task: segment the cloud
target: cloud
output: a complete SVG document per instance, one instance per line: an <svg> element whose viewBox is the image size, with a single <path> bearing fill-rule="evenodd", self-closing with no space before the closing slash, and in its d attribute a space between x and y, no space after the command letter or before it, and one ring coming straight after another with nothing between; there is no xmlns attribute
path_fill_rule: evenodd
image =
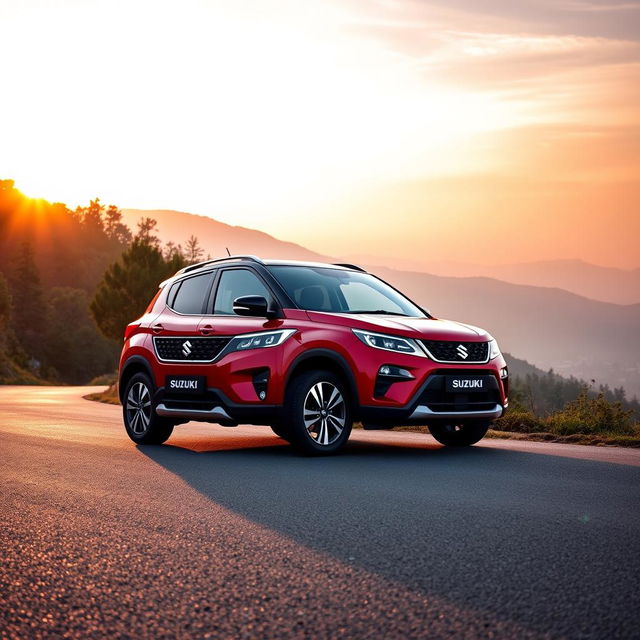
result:
<svg viewBox="0 0 640 640"><path fill-rule="evenodd" d="M583 122L616 124L638 121L637 107L640 88L640 28L631 36L626 28L613 29L614 24L640 21L640 3L575 2L529 2L510 3L491 1L480 3L458 0L442 4L397 0L377 4L375 10L351 14L351 28L361 37L375 42L393 56L398 69L410 69L418 75L424 87L439 85L476 95L481 94L507 105L513 116L506 124L510 126L539 122ZM596 13L599 22L610 25L602 30L581 28Z"/></svg>

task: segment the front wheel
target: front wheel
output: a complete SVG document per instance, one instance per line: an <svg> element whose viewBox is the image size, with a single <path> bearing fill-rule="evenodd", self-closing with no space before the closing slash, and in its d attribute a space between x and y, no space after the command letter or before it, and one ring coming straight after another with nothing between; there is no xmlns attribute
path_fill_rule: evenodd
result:
<svg viewBox="0 0 640 640"><path fill-rule="evenodd" d="M129 381L125 389L123 407L123 417L126 430L131 440L138 444L162 444L169 438L173 430L173 424L158 416L155 412L152 401L154 387L149 377L143 373L137 373Z"/></svg>
<svg viewBox="0 0 640 640"><path fill-rule="evenodd" d="M481 440L486 434L491 424L490 422L481 421L474 421L476 422L436 424L429 425L429 429L432 436L440 443L447 446L469 446L474 444Z"/></svg>
<svg viewBox="0 0 640 640"><path fill-rule="evenodd" d="M346 386L335 374L327 371L311 371L302 374L293 380L287 394L285 405L283 426L291 444L304 453L311 455L327 455L335 453L344 446L348 439L352 428L351 408Z"/></svg>

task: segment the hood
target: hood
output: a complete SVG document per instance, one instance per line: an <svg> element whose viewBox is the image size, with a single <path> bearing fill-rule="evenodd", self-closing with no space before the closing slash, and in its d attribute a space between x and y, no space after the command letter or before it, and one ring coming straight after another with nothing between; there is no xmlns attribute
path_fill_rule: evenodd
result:
<svg viewBox="0 0 640 640"><path fill-rule="evenodd" d="M492 339L489 333L480 328L470 325L448 320L432 318L414 318L410 317L364 314L343 314L308 311L307 314L312 321L339 325L354 328L407 337L431 340L461 341L474 342L484 342Z"/></svg>

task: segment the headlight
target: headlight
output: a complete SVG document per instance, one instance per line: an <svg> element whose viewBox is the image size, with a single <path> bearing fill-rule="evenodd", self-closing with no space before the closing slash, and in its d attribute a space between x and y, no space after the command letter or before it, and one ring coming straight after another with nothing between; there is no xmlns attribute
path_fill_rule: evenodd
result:
<svg viewBox="0 0 640 640"><path fill-rule="evenodd" d="M501 355L501 354L497 341L493 338L489 343L489 359L491 360L496 358Z"/></svg>
<svg viewBox="0 0 640 640"><path fill-rule="evenodd" d="M231 339L224 349L222 354L239 351L243 351L260 348L265 348L278 346L284 342L297 331L294 329L281 329L283 330L268 331L256 333L239 335Z"/></svg>
<svg viewBox="0 0 640 640"><path fill-rule="evenodd" d="M353 333L364 343L371 347L383 350L419 356L423 357L427 357L425 353L413 339L404 338L369 332L360 330L352 329Z"/></svg>

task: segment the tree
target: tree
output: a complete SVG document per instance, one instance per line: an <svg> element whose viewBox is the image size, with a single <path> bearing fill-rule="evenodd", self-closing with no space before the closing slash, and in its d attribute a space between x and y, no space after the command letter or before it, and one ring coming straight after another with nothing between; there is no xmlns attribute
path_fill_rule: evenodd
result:
<svg viewBox="0 0 640 640"><path fill-rule="evenodd" d="M11 330L11 312L12 302L8 284L4 276L0 271L0 351L4 351L6 348L8 340L8 336Z"/></svg>
<svg viewBox="0 0 640 640"><path fill-rule="evenodd" d="M192 234L188 240L187 239L185 250L185 257L186 261L190 264L196 263L200 261L204 253L204 251L200 245L198 239Z"/></svg>
<svg viewBox="0 0 640 640"><path fill-rule="evenodd" d="M108 267L90 306L91 312L101 332L107 337L118 341L122 339L126 325L142 315L149 302L157 290L159 284L187 264L181 254L174 254L166 260L157 238L151 234L156 225L154 220L147 218L139 223L139 231L128 248L123 253L120 259Z"/></svg>
<svg viewBox="0 0 640 640"><path fill-rule="evenodd" d="M29 242L24 242L18 252L10 282L11 286L13 305L13 325L18 340L29 356L39 361L42 342L41 329L46 323L46 308L39 275L35 261L33 247Z"/></svg>
<svg viewBox="0 0 640 640"><path fill-rule="evenodd" d="M72 384L84 384L97 376L114 370L116 366L118 346L100 334L89 311L89 296L84 290L65 287L54 287L49 293L49 300L51 305L49 321L43 330L44 346L44 365L53 379L61 379ZM71 332L68 327L74 327Z"/></svg>
<svg viewBox="0 0 640 640"><path fill-rule="evenodd" d="M114 205L109 205L104 215L104 228L107 235L110 239L115 241L120 244L126 246L131 242L132 236L131 232L127 226L122 221L122 212Z"/></svg>
<svg viewBox="0 0 640 640"><path fill-rule="evenodd" d="M149 217L145 217L140 219L137 225L138 229L136 236L136 238L151 246L158 247L160 243L159 237L155 235L156 229L156 220Z"/></svg>

